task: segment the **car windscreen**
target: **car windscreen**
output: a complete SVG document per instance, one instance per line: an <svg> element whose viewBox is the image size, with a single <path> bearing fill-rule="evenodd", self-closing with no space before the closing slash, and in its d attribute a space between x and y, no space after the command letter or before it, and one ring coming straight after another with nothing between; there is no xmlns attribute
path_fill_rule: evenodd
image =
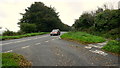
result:
<svg viewBox="0 0 120 68"><path fill-rule="evenodd" d="M52 30L52 32L58 32L58 30Z"/></svg>

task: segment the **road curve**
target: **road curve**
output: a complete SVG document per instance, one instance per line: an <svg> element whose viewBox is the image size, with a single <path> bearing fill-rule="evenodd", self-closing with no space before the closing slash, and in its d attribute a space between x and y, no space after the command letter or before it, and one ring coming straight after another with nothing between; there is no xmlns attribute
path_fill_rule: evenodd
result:
<svg viewBox="0 0 120 68"><path fill-rule="evenodd" d="M72 42L66 41L59 38L61 37L57 36L51 36L48 34L44 34L46 35L41 35L37 36L29 37L18 39L2 41L2 45L1 43L0 46L2 46L2 52L11 52L21 54L26 57L29 61L31 61L33 66L117 66L118 64L118 57L114 55L107 53L103 52L101 49L95 48L89 48L91 49L86 48L86 45L83 45Z"/></svg>

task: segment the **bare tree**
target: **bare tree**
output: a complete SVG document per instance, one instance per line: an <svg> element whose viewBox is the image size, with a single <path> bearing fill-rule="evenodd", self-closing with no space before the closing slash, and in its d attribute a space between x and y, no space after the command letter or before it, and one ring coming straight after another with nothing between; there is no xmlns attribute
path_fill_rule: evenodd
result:
<svg viewBox="0 0 120 68"><path fill-rule="evenodd" d="M106 4L103 5L103 6L106 11L108 9L108 5Z"/></svg>

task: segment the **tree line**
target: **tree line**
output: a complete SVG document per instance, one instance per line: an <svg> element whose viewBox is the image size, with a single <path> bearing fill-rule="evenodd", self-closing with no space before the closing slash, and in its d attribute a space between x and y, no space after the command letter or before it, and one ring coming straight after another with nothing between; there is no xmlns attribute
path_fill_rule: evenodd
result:
<svg viewBox="0 0 120 68"><path fill-rule="evenodd" d="M92 34L99 35L109 38L116 39L116 38L120 38L120 32L117 30L120 30L120 26L119 28L120 22L120 10L118 9L111 9L107 8L106 4L105 6L104 4L105 8L106 9L99 7L98 8L94 13L93 11L89 12L85 12L78 18L80 19L76 19L74 24L71 26L74 27L75 30L80 31L84 31Z"/></svg>
<svg viewBox="0 0 120 68"><path fill-rule="evenodd" d="M40 2L36 2L34 3L29 7L26 9L25 8L25 13L19 13L23 16L21 20L20 18L20 22L17 23L20 25L20 30L26 32L26 33L37 32L49 32L53 29L59 29L63 31L66 31L70 29L70 26L67 25L62 23L62 22L59 18L59 12L56 12L54 7L49 6L51 7L49 7L44 4L45 3Z"/></svg>
<svg viewBox="0 0 120 68"><path fill-rule="evenodd" d="M46 6L44 3L40 2L34 2L35 3L31 4L31 6L26 8L25 11L25 13L19 13L23 16L18 23L20 25L19 28L20 26L20 31L17 32L21 33L25 33L40 32L49 32L53 29L60 29L62 31L67 31L72 29L74 31L83 31L96 35L100 35L105 37L114 39L119 38L120 38L120 31L119 33L120 27L119 28L120 23L120 10L118 9L110 9L106 6L108 5L104 5L104 8L98 7L99 8L95 11L88 12L84 12L79 18L75 20L74 24L71 26L73 27L71 27L66 24L62 23L62 22L59 17L59 12L56 12L55 8L50 6L51 7ZM11 33L8 31L9 32L5 34Z"/></svg>

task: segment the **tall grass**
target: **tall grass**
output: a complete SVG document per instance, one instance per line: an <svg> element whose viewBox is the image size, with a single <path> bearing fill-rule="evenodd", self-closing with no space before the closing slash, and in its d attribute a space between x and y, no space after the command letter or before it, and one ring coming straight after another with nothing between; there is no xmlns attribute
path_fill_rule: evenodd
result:
<svg viewBox="0 0 120 68"><path fill-rule="evenodd" d="M120 54L120 42L113 40L109 41L102 49L107 50L105 51L110 51L111 52Z"/></svg>
<svg viewBox="0 0 120 68"><path fill-rule="evenodd" d="M3 68L5 66L19 66L20 56L21 55L16 55L15 57L15 54L11 53L3 53L2 56L2 64ZM19 56L19 57L18 58L18 56Z"/></svg>
<svg viewBox="0 0 120 68"><path fill-rule="evenodd" d="M63 34L61 37L61 38L66 39L74 40L79 42L82 43L95 43L104 42L106 40L104 38L97 36L92 35L85 32L70 32Z"/></svg>
<svg viewBox="0 0 120 68"><path fill-rule="evenodd" d="M11 68L17 68L15 67L20 68L22 66L31 66L31 63L28 61L21 55L14 53L2 53L2 57L1 56L0 58L2 58L2 64L2 68L9 68L11 65L12 67ZM24 64L26 65L23 65Z"/></svg>

